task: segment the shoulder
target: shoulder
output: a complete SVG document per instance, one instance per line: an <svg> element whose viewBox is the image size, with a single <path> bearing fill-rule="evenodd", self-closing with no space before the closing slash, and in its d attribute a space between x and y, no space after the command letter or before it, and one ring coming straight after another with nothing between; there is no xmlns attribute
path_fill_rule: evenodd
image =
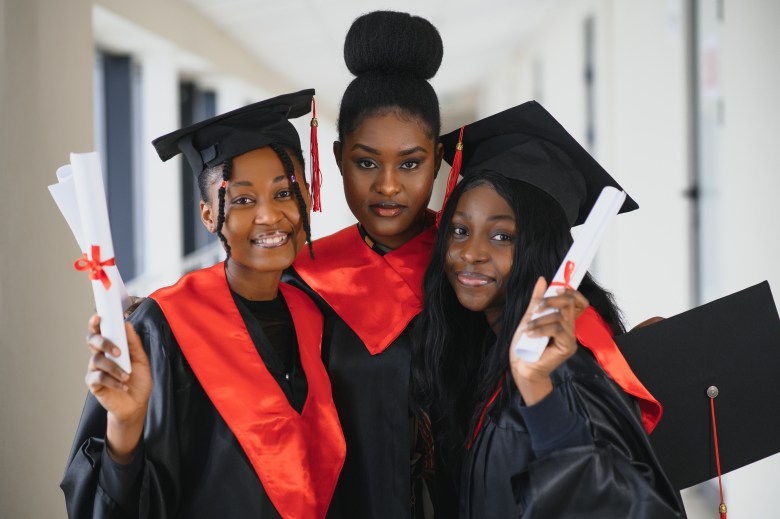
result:
<svg viewBox="0 0 780 519"><path fill-rule="evenodd" d="M294 268L306 270L312 266L320 266L325 263L330 264L338 262L340 258L347 257L346 248L362 242L357 226L353 224L337 232L322 238L318 239L313 242L314 260L309 255L308 250L302 249L295 261Z"/></svg>
<svg viewBox="0 0 780 519"><path fill-rule="evenodd" d="M142 341L145 350L150 357L154 356L157 352L161 352L167 356L172 349L178 350L178 345L175 340L169 324L160 306L156 300L151 297L145 299L127 320L132 324Z"/></svg>

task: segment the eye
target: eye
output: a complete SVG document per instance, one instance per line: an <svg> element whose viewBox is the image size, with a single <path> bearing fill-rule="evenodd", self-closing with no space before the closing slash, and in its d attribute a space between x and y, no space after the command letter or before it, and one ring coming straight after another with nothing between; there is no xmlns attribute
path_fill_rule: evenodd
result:
<svg viewBox="0 0 780 519"><path fill-rule="evenodd" d="M371 160L367 159L360 159L356 161L357 166L362 169L372 169L376 168L376 164Z"/></svg>
<svg viewBox="0 0 780 519"><path fill-rule="evenodd" d="M283 189L278 192L277 193L275 197L278 199L286 199L290 198L294 196L293 191L292 189L286 188L288 189Z"/></svg>
<svg viewBox="0 0 780 519"><path fill-rule="evenodd" d="M250 197L245 195L241 195L231 200L231 204L234 205L245 205L253 203L255 201Z"/></svg>
<svg viewBox="0 0 780 519"><path fill-rule="evenodd" d="M467 230L464 226L460 225L453 225L451 232L454 236L459 237L465 236L469 235Z"/></svg>
<svg viewBox="0 0 780 519"><path fill-rule="evenodd" d="M492 236L492 239L501 242L509 242L513 241L514 237L510 234L504 233L497 233Z"/></svg>
<svg viewBox="0 0 780 519"><path fill-rule="evenodd" d="M420 161L418 160L408 160L403 162L402 162L400 166L401 169L411 170L416 169L420 166Z"/></svg>

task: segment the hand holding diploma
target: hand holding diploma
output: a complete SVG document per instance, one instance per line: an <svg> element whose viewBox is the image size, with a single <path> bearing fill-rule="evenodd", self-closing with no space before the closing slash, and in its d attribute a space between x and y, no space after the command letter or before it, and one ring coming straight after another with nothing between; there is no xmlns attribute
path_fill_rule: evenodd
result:
<svg viewBox="0 0 780 519"><path fill-rule="evenodd" d="M82 257L75 260L74 267L78 270L87 272L91 280L97 312L101 318L103 335L119 348L120 356L106 355L128 373L132 370L129 357L123 315L123 309L129 306L130 300L116 265L105 197L104 185L98 155L94 153L71 154L71 164L63 166L57 170L58 183L50 186L49 190L72 231L82 252Z"/></svg>
<svg viewBox="0 0 780 519"><path fill-rule="evenodd" d="M617 214L624 202L626 195L623 191L607 186L603 190L588 216L549 286L544 293L544 299L556 296L560 287L576 291L590 266L607 228L613 217ZM514 353L521 359L527 362L534 362L538 360L547 346L550 338L544 335L531 337L518 328L519 338L517 333L513 344ZM558 310L550 306L542 308L531 316L532 321L553 313Z"/></svg>
<svg viewBox="0 0 780 519"><path fill-rule="evenodd" d="M89 322L89 335L86 343L92 354L89 361L85 382L91 392L107 412L107 426L106 437L110 454L114 460L120 463L129 463L140 441L149 400L153 385L151 375L149 361L139 337L130 323L124 323L128 344L128 349L132 363L132 374L122 370L115 362L108 360L107 355L116 355L116 346L101 334L100 317L94 314Z"/></svg>

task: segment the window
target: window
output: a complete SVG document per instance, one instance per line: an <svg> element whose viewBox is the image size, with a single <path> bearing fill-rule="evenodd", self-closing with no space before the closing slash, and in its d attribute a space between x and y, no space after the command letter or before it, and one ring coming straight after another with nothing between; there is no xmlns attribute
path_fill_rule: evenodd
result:
<svg viewBox="0 0 780 519"><path fill-rule="evenodd" d="M96 149L101 157L111 229L117 265L125 280L134 279L142 270L140 241L138 235L140 231L140 213L138 209L140 185L139 164L139 93L140 71L129 55L120 55L97 51L95 60L94 79L95 92L94 101Z"/></svg>
<svg viewBox="0 0 780 519"><path fill-rule="evenodd" d="M215 242L216 235L209 233L201 223L199 203L200 199L196 173L192 171L187 161L183 158L181 162L182 166L182 216L183 254L187 256ZM216 94L212 91L202 89L192 82L181 82L180 87L180 119L181 127L191 125L216 115Z"/></svg>

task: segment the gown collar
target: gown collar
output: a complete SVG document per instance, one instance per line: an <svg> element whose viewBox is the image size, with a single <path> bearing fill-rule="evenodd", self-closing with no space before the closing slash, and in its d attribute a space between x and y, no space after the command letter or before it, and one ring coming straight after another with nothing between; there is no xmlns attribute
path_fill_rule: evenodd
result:
<svg viewBox="0 0 780 519"><path fill-rule="evenodd" d="M308 286L312 288L357 335L372 355L382 353L403 331L422 309L422 279L431 257L435 234L435 227L429 227L420 234L402 246L382 255L372 250L365 241L356 224L315 242L316 259L312 260L307 254L300 254L293 265L298 274Z"/></svg>

